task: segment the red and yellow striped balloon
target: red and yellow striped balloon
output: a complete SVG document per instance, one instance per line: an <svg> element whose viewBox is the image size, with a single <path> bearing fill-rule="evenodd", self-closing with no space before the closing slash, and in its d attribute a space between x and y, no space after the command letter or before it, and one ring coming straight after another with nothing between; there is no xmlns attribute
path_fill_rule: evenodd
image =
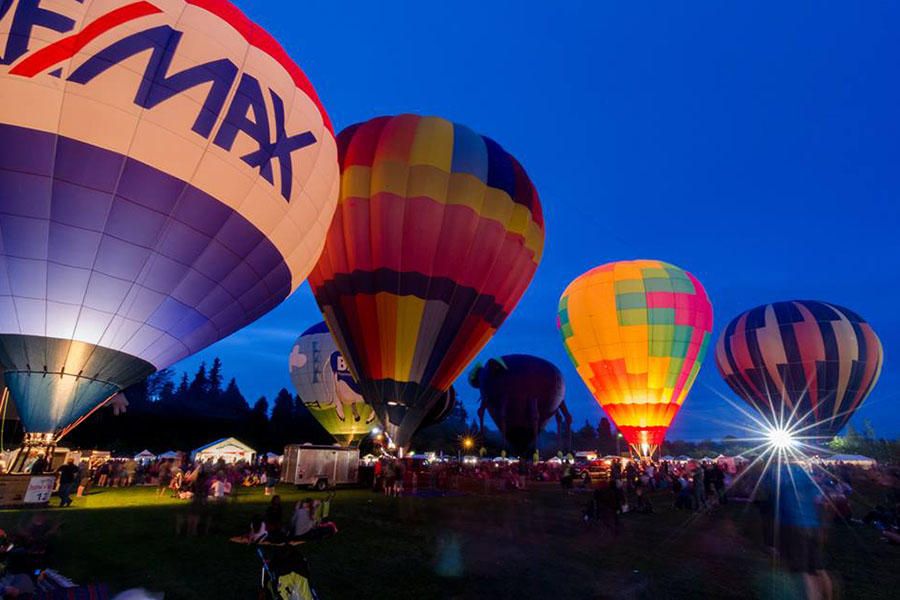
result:
<svg viewBox="0 0 900 600"><path fill-rule="evenodd" d="M871 325L855 312L835 304L808 300L792 300L758 306L739 315L730 322L718 341L715 356L720 373L730 387L775 427L792 429L800 433L800 437L832 437L843 428L874 387L880 374L883 361L882 346Z"/></svg>
<svg viewBox="0 0 900 600"><path fill-rule="evenodd" d="M683 403L698 373L706 352L712 328L712 306L703 287L693 275L673 265L658 260L635 260L611 263L596 268L574 279L560 299L558 323L567 352L591 392L628 441L642 454L647 454L662 442L666 431Z"/></svg>
<svg viewBox="0 0 900 600"><path fill-rule="evenodd" d="M442 118L403 115L377 118L347 128L337 138L342 175L339 205L327 236L324 253L308 279L328 325L362 387L365 399L372 404L395 443L403 447L431 408L511 312L531 280L542 255L544 226L538 194L521 165L494 141Z"/></svg>

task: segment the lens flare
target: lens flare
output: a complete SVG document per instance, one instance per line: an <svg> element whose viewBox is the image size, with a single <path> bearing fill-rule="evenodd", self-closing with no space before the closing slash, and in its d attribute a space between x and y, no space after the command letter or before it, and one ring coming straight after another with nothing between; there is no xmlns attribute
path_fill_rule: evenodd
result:
<svg viewBox="0 0 900 600"><path fill-rule="evenodd" d="M794 447L796 443L794 439L793 434L790 430L778 428L772 428L765 433L770 445L777 449L783 450Z"/></svg>

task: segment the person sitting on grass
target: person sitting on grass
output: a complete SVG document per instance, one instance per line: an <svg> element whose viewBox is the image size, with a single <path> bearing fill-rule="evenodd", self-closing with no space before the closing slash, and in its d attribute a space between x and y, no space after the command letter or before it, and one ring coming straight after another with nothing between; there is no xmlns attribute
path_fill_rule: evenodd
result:
<svg viewBox="0 0 900 600"><path fill-rule="evenodd" d="M280 495L275 494L272 498L270 503L265 512L265 521L267 529L270 533L280 532L282 530L283 522L283 508Z"/></svg>
<svg viewBox="0 0 900 600"><path fill-rule="evenodd" d="M265 520L260 515L255 515L251 520L249 533L247 538L250 543L259 543L267 539L268 533Z"/></svg>
<svg viewBox="0 0 900 600"><path fill-rule="evenodd" d="M337 527L331 522L317 523L315 517L315 507L312 498L306 498L296 504L294 512L291 521L289 532L292 540L309 541L324 538L337 532Z"/></svg>
<svg viewBox="0 0 900 600"><path fill-rule="evenodd" d="M331 504L336 494L335 490L333 488L324 499L314 501L315 515L315 520L317 524L327 523L331 522L330 517L330 510Z"/></svg>

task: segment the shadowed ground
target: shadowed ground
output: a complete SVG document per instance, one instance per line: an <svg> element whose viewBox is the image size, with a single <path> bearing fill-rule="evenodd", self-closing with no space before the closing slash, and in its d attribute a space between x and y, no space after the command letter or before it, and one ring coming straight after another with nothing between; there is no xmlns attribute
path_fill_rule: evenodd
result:
<svg viewBox="0 0 900 600"><path fill-rule="evenodd" d="M799 582L775 568L764 548L756 510L749 504L732 504L700 517L671 509L669 493L655 494L655 515L627 515L617 540L599 526L587 527L580 519L587 495L569 495L550 485L521 493L485 496L387 498L360 490L339 491L331 513L341 530L337 536L303 546L321 600L376 598L552 598L556 600L592 598L797 598ZM260 565L253 549L226 541L229 536L245 532L251 515L263 513L268 500L260 490L241 490L239 498L225 507L208 536L196 538L175 537L175 518L187 508L183 501L156 497L154 488L97 490L68 509L51 509L48 514L62 523L62 530L48 563L78 582L105 581L120 589L137 586L166 591L166 599L255 598ZM888 582L895 581L900 548L885 545L872 527L837 525L830 529L827 560L843 598L896 598ZM0 511L0 527L11 529L31 515L28 511ZM281 486L287 518L295 500L316 494Z"/></svg>

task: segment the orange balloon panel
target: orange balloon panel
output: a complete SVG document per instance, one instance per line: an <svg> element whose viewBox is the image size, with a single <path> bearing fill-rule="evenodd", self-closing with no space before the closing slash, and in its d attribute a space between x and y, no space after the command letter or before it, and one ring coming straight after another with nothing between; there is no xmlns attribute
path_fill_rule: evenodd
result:
<svg viewBox="0 0 900 600"><path fill-rule="evenodd" d="M630 443L658 445L679 409L696 377L706 352L712 327L712 307L703 287L693 275L675 266L657 260L636 260L611 263L596 268L575 279L562 295L559 306L558 323L567 352L591 392Z"/></svg>

